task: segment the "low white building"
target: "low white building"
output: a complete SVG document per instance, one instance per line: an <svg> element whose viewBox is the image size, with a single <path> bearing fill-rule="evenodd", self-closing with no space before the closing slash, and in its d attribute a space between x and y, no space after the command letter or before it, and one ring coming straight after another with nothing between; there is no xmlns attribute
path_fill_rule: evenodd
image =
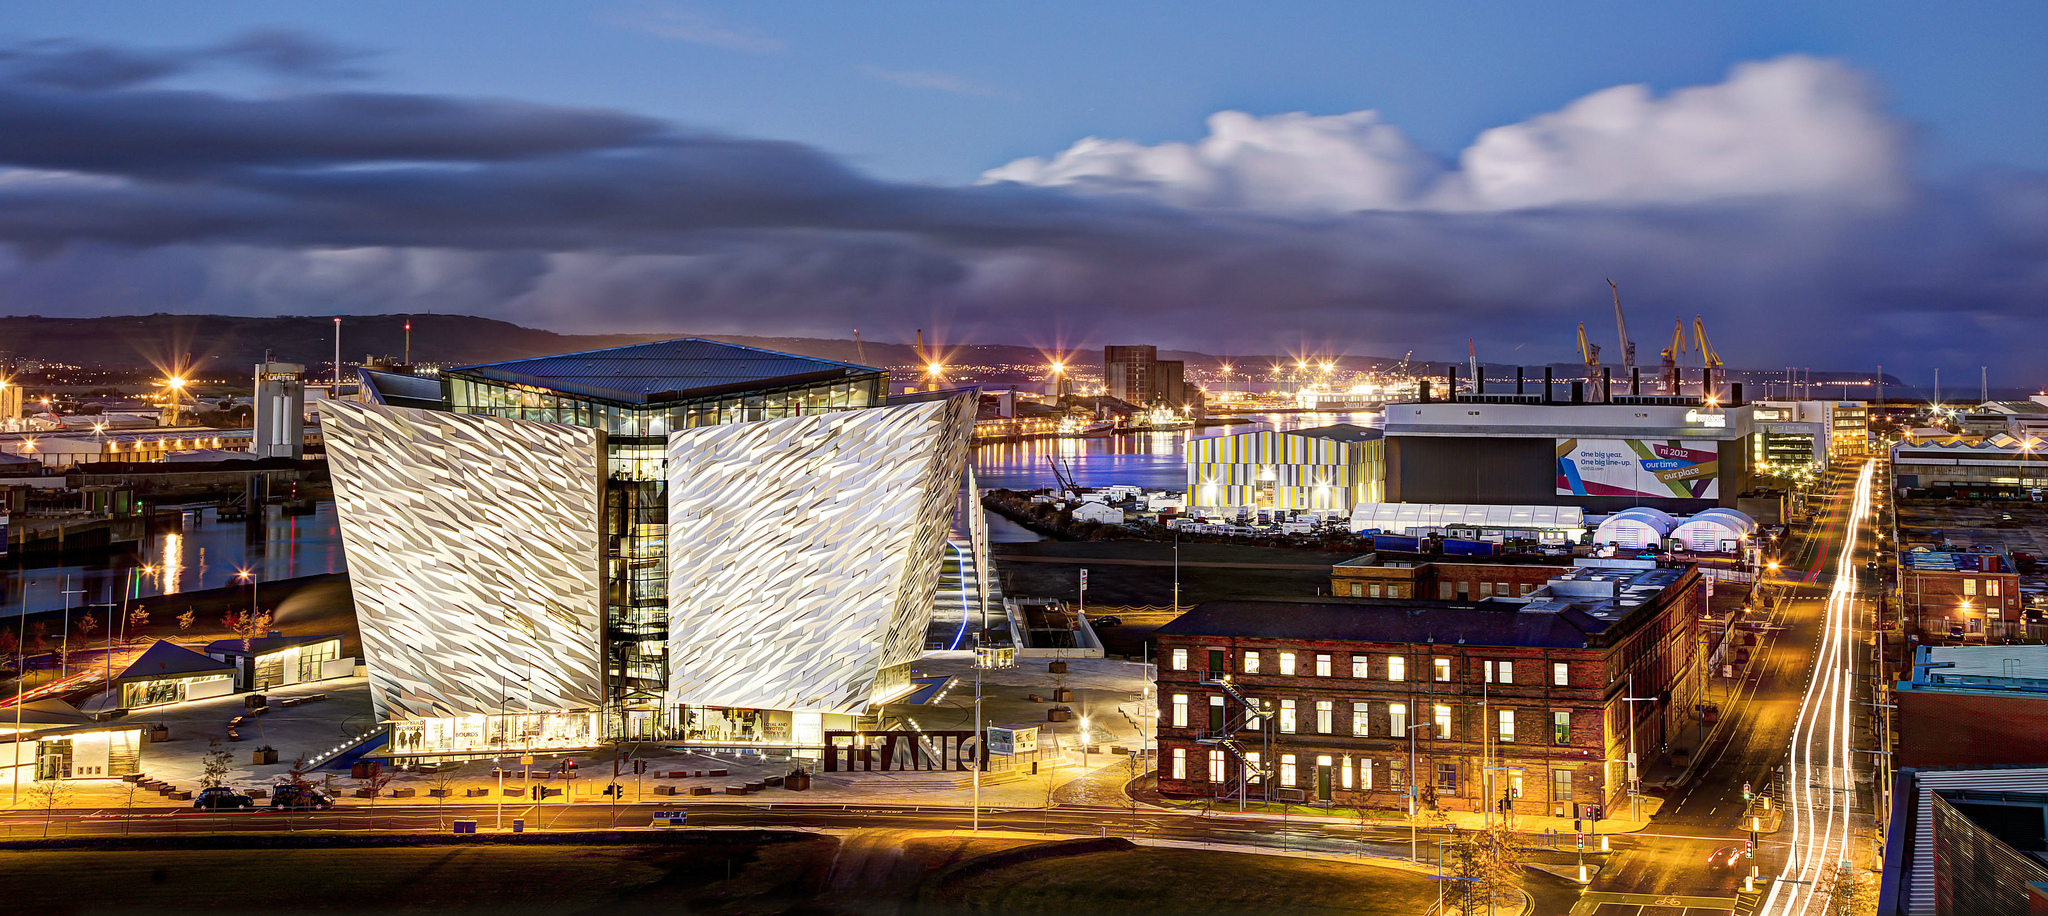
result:
<svg viewBox="0 0 2048 916"><path fill-rule="evenodd" d="M1102 524L1122 524L1125 520L1124 510L1091 501L1082 503L1073 510L1073 518L1077 521L1087 521Z"/></svg>

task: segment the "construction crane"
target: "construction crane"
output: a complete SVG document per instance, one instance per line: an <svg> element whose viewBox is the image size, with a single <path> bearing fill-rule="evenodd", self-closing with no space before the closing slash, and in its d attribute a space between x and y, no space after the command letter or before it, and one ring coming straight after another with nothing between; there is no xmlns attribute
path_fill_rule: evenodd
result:
<svg viewBox="0 0 2048 916"><path fill-rule="evenodd" d="M1682 318L1675 318L1673 335L1671 345L1660 351L1666 394L1675 396L1681 393L1681 382L1677 358L1688 350Z"/></svg>
<svg viewBox="0 0 2048 916"><path fill-rule="evenodd" d="M1587 368L1587 389L1593 393L1590 399L1597 400L1604 400L1604 392L1597 392L1598 385L1600 345L1588 341L1583 322L1580 322L1577 331L1577 344L1579 353Z"/></svg>
<svg viewBox="0 0 2048 916"><path fill-rule="evenodd" d="M864 366L869 365L858 329L853 330L853 340L855 344L858 364Z"/></svg>
<svg viewBox="0 0 2048 916"><path fill-rule="evenodd" d="M1696 314L1694 326L1694 347L1701 355L1703 362L1703 398L1711 400L1715 397L1717 390L1714 380L1714 372L1723 364L1717 354L1712 348L1701 318Z"/></svg>
<svg viewBox="0 0 2048 916"><path fill-rule="evenodd" d="M1479 369L1476 357L1476 346L1472 338L1468 338L1468 353L1469 383L1473 392L1477 393L1480 388Z"/></svg>
<svg viewBox="0 0 2048 916"><path fill-rule="evenodd" d="M1622 351L1623 366L1625 370L1634 370L1636 366L1636 347L1629 337L1618 293L1618 287L1611 278L1607 280L1613 293L1615 312Z"/></svg>

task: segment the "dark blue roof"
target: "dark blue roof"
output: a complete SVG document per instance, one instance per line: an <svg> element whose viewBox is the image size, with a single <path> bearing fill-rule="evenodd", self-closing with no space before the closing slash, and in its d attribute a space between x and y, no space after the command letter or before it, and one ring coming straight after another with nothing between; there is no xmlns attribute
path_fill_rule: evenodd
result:
<svg viewBox="0 0 2048 916"><path fill-rule="evenodd" d="M474 376L627 403L644 404L752 390L772 389L839 378L880 373L879 369L697 338L680 339L470 366L452 370L449 374Z"/></svg>

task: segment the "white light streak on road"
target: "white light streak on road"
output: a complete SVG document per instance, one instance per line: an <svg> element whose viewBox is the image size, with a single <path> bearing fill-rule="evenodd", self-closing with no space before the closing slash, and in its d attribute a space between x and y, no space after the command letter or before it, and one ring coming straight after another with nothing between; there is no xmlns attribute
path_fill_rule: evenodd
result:
<svg viewBox="0 0 2048 916"><path fill-rule="evenodd" d="M1799 916L1824 912L1832 874L1842 860L1851 858L1851 817L1855 799L1852 708L1857 660L1856 548L1862 522L1868 513L1874 464L1866 462L1859 474L1825 610L1825 622L1790 747L1786 796L1789 855L1758 912L1767 916Z"/></svg>

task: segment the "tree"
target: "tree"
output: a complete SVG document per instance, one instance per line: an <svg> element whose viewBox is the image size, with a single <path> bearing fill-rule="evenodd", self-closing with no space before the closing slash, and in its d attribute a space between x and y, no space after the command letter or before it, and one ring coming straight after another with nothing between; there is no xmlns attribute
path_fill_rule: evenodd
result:
<svg viewBox="0 0 2048 916"><path fill-rule="evenodd" d="M177 618L180 631L189 631L195 622L196 616L195 612L189 607Z"/></svg>
<svg viewBox="0 0 2048 916"><path fill-rule="evenodd" d="M92 612L88 612L79 619L77 626L80 632L82 642L89 643L93 635L100 628L100 622Z"/></svg>
<svg viewBox="0 0 2048 916"><path fill-rule="evenodd" d="M34 648L38 651L46 651L50 648L47 641L48 631L48 626L46 621L37 621L31 626L32 631Z"/></svg>
<svg viewBox="0 0 2048 916"><path fill-rule="evenodd" d="M130 629L134 630L139 638L142 631L151 624L151 613L145 605L137 604L130 611L127 618Z"/></svg>
<svg viewBox="0 0 2048 916"><path fill-rule="evenodd" d="M53 777L37 780L31 784L29 791L31 799L45 808L45 819L43 836L47 839L55 807L68 801L74 793L74 788L67 780Z"/></svg>
<svg viewBox="0 0 2048 916"><path fill-rule="evenodd" d="M457 767L445 764L425 775L431 792L437 798L437 817L440 821L440 829L448 829L445 817L445 800L452 792L457 776Z"/></svg>
<svg viewBox="0 0 2048 916"><path fill-rule="evenodd" d="M238 612L229 611L222 618L223 627L231 633L243 640L245 650L248 646L249 640L265 633L269 628L273 618L271 613L258 610Z"/></svg>
<svg viewBox="0 0 2048 916"><path fill-rule="evenodd" d="M21 644L15 633L0 631L0 657L6 658L9 666L19 676L23 667L23 661L21 657Z"/></svg>
<svg viewBox="0 0 2048 916"><path fill-rule="evenodd" d="M1522 870L1522 852L1511 829L1499 822L1482 830L1460 832L1453 840L1444 868L1450 878L1445 889L1447 902L1466 914L1482 913L1489 907L1512 907L1519 903L1519 888Z"/></svg>
<svg viewBox="0 0 2048 916"><path fill-rule="evenodd" d="M1825 916L1853 916L1866 910L1867 885L1862 875L1847 861L1842 861L1834 871L1821 878L1821 890L1826 896Z"/></svg>
<svg viewBox="0 0 2048 916"><path fill-rule="evenodd" d="M211 788L226 785L228 775L232 769L233 752L224 745L219 737L209 739L209 749L202 758L202 771L200 782L202 788Z"/></svg>

